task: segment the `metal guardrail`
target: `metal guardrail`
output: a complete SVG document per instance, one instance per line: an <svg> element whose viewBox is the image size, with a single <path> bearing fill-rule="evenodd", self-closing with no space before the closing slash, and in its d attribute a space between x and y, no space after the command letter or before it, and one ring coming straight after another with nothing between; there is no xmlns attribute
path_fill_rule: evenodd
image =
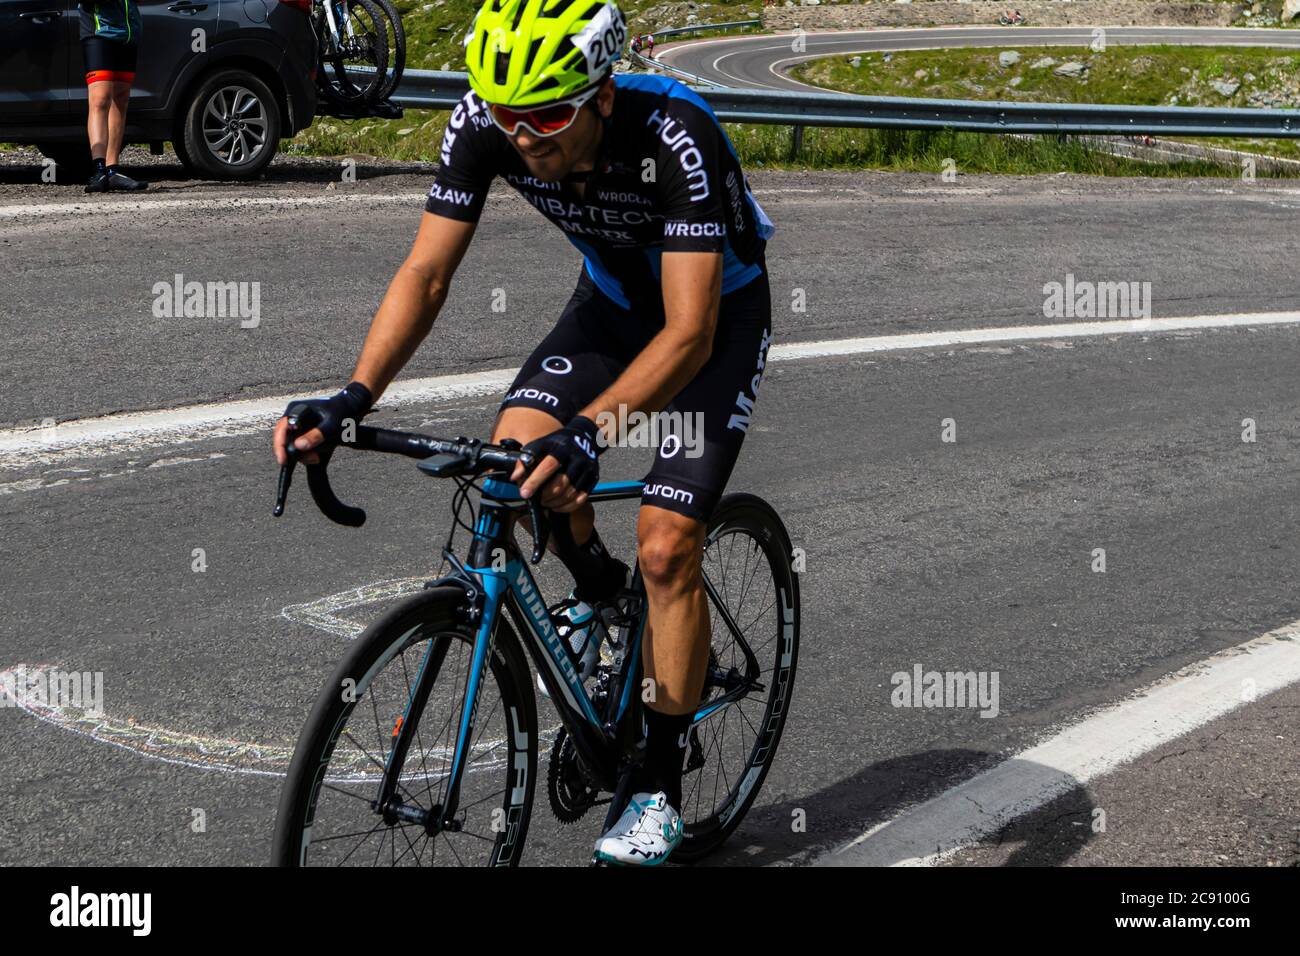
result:
<svg viewBox="0 0 1300 956"><path fill-rule="evenodd" d="M762 19L752 19L748 20L717 23L707 23L677 28L655 31L652 35L657 39L664 37L696 32L703 30L721 30L733 28L741 28L755 26L762 26Z"/></svg>
<svg viewBox="0 0 1300 956"><path fill-rule="evenodd" d="M972 132L1026 134L1230 136L1237 137L1300 138L1300 110L977 101L864 96L830 92L780 91L724 87L641 54L631 53L630 58L646 68L665 71L686 78L722 121L794 127L793 151L797 153L805 126L901 129L947 129ZM451 109L469 89L465 73L407 70L392 99L399 107ZM682 27L655 32L657 38L702 31L761 25L760 19Z"/></svg>
<svg viewBox="0 0 1300 956"><path fill-rule="evenodd" d="M696 88L722 121L772 125L915 129L950 129L982 132L1114 135L1154 134L1192 136L1221 136L1300 138L1300 110L1031 103L856 96L850 94L761 90L709 86ZM450 109L466 94L469 85L464 73L407 70L392 100L403 108Z"/></svg>

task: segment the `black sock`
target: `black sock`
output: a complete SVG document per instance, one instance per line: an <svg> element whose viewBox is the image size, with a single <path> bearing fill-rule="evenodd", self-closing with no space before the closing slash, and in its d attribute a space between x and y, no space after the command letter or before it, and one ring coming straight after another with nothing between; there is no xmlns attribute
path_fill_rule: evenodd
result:
<svg viewBox="0 0 1300 956"><path fill-rule="evenodd" d="M117 163L106 167L106 171L108 175L116 175L120 172Z"/></svg>
<svg viewBox="0 0 1300 956"><path fill-rule="evenodd" d="M95 173L100 173L105 172L106 166L104 158L96 158L93 160Z"/></svg>
<svg viewBox="0 0 1300 956"><path fill-rule="evenodd" d="M612 599L626 583L628 566L612 557L606 550L596 530L592 528L590 536L586 542L580 545L571 553L562 548L557 553L574 579L576 596L590 604Z"/></svg>
<svg viewBox="0 0 1300 956"><path fill-rule="evenodd" d="M646 753L642 781L650 791L663 790L667 795L669 804L680 814L682 807L682 771L687 748L687 736L692 722L693 714L672 715L664 714L645 708L645 719L647 728Z"/></svg>

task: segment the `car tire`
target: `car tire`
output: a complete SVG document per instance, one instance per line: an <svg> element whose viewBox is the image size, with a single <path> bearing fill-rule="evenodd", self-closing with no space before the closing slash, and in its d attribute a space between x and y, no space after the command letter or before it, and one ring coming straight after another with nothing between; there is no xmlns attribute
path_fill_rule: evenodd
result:
<svg viewBox="0 0 1300 956"><path fill-rule="evenodd" d="M44 143L37 146L41 154L57 163L56 173L57 179L60 183L84 182L89 178L93 165L88 145L84 143Z"/></svg>
<svg viewBox="0 0 1300 956"><path fill-rule="evenodd" d="M176 136L171 142L173 149L180 164L189 176L202 176L203 172L198 167L185 150L183 124L178 130ZM182 125L184 121L182 117Z"/></svg>
<svg viewBox="0 0 1300 956"><path fill-rule="evenodd" d="M205 79L196 89L183 114L181 141L176 151L183 162L205 177L220 179L249 179L258 175L273 159L279 144L282 126L279 104L269 86L256 75L243 69L221 69Z"/></svg>

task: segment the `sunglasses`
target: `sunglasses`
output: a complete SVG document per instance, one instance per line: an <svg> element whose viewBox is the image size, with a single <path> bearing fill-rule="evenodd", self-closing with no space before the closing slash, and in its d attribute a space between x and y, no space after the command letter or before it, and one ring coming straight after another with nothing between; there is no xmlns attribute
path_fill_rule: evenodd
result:
<svg viewBox="0 0 1300 956"><path fill-rule="evenodd" d="M551 137L567 129L576 119L582 106L596 94L600 87L599 83L578 96L541 107L528 110L517 110L497 104L488 104L488 112L496 126L508 135L514 136L521 126L538 137Z"/></svg>

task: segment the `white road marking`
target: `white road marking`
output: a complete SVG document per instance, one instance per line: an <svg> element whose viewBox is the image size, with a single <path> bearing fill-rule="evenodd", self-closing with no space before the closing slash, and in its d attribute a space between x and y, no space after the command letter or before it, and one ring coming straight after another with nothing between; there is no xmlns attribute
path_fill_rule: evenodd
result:
<svg viewBox="0 0 1300 956"><path fill-rule="evenodd" d="M123 453L152 446L178 444L247 434L269 428L297 394L201 405L75 420L51 426L0 430L0 467L10 467ZM773 345L769 360L777 362L907 350L952 348L996 342L1045 341L1092 337L1300 324L1300 312L1271 312L1080 322L912 333ZM462 374L396 381L382 397L383 408L495 395L511 384L518 369L500 369Z"/></svg>
<svg viewBox="0 0 1300 956"><path fill-rule="evenodd" d="M405 194L347 193L325 196L294 196L226 197L94 202L77 202L0 205L0 219L58 215L121 214L180 209L234 210L266 206L313 206L332 205L356 202L422 204L427 197L425 192Z"/></svg>
<svg viewBox="0 0 1300 956"><path fill-rule="evenodd" d="M215 737L185 730L142 723L131 717L123 718L105 714L91 714L73 705L36 699L31 692L51 665L17 665L0 671L0 707L14 707L54 727L155 760L196 769L265 776L285 776L293 751L293 742L269 743ZM312 602L284 607L280 615L293 623L321 630L336 637L355 638L365 627L337 615L348 608L395 600L422 589L431 576L424 576L376 582L332 594ZM335 784L373 784L377 776L373 761L354 746L349 753L336 752L328 779ZM402 780L424 780L426 775L434 785L449 771L454 749L446 746L426 747L417 771L414 758ZM508 758L502 737L474 741L471 774L501 769ZM539 731L539 752L547 752L561 726L557 724Z"/></svg>
<svg viewBox="0 0 1300 956"><path fill-rule="evenodd" d="M1296 621L1169 675L1134 696L1065 728L1053 737L870 830L816 862L822 865L933 865L998 830L1010 822L1112 770L1239 707L1300 680L1300 621Z"/></svg>
<svg viewBox="0 0 1300 956"><path fill-rule="evenodd" d="M92 715L72 705L38 702L23 698L27 687L16 687L17 679L33 685L50 665L19 665L0 671L0 701L6 707L14 707L52 726L153 760L196 769L264 776L284 777L292 757L295 743L264 743L223 738L142 723L132 718L117 718L110 715ZM345 744L335 751L327 781L336 784L373 785L381 774L373 759L359 748ZM453 747L431 746L411 757L402 781L428 781L435 786L449 771ZM503 768L507 753L496 753L505 738L487 738L473 742L473 765L466 768L470 774ZM539 734L539 750L543 739L554 741L547 733Z"/></svg>
<svg viewBox="0 0 1300 956"><path fill-rule="evenodd" d="M280 196L187 198L131 201L74 202L0 205L0 219L38 218L65 215L122 215L181 209L192 210L235 211L256 207L285 206L325 206L350 203L400 204L422 209L427 196L426 192L389 194L358 192L324 196L308 196L288 195ZM775 187L759 191L760 195L812 191ZM494 193L494 198L525 200L515 192Z"/></svg>
<svg viewBox="0 0 1300 956"><path fill-rule="evenodd" d="M277 396L268 398L236 401L76 420L46 427L0 430L0 464L13 465L136 451L153 446L244 435L267 428L276 421L290 401L303 396ZM511 383L516 370L507 369L424 378L394 383L382 398L385 407L454 400L499 393Z"/></svg>
<svg viewBox="0 0 1300 956"><path fill-rule="evenodd" d="M382 581L329 595L311 602L287 606L281 610L281 616L294 623L316 628L350 640L358 636L364 629L364 625L339 616L339 612L358 606L391 600L421 591L434 576L425 575L414 577Z"/></svg>

